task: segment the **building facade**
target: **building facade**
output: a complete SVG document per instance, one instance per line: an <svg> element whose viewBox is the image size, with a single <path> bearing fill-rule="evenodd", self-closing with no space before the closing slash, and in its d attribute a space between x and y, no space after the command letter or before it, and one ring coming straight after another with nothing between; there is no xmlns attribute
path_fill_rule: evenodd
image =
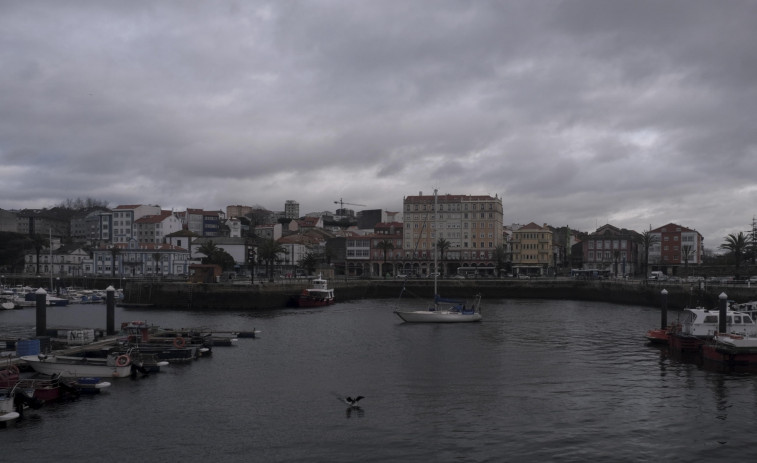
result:
<svg viewBox="0 0 757 463"><path fill-rule="evenodd" d="M583 269L609 271L610 275L618 277L635 275L642 270L640 263L640 234L634 231L620 228L607 224L587 236L582 243L583 263Z"/></svg>
<svg viewBox="0 0 757 463"><path fill-rule="evenodd" d="M669 275L678 275L687 265L698 265L702 263L703 251L703 236L696 231L674 223L670 223L652 230L650 234L656 237L649 251L649 270L659 270Z"/></svg>
<svg viewBox="0 0 757 463"><path fill-rule="evenodd" d="M496 248L502 244L502 234L503 215L501 198L488 196L460 195L425 195L421 192L416 196L408 196L403 199L404 231L403 236L404 268L417 275L422 276L439 270L433 268L434 255L440 239L446 244L446 249L439 251L436 257L445 274L453 273L459 267L477 268L482 267L492 268L496 265L494 253Z"/></svg>
<svg viewBox="0 0 757 463"><path fill-rule="evenodd" d="M514 231L511 238L512 256L512 267L514 275L523 276L541 276L553 274L554 264L552 230L545 223L542 227L532 222Z"/></svg>
<svg viewBox="0 0 757 463"><path fill-rule="evenodd" d="M157 215L161 213L161 209L159 206L147 205L118 205L113 211L113 223L112 227L113 231L112 235L113 239L112 242L124 244L129 242L132 238L136 238L136 220L148 215Z"/></svg>

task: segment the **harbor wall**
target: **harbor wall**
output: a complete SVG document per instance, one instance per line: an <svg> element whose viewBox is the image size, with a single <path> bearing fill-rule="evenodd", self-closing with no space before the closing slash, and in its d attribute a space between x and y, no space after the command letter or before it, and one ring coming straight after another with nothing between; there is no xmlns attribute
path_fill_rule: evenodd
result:
<svg viewBox="0 0 757 463"><path fill-rule="evenodd" d="M518 298L560 299L596 301L657 307L661 306L661 290L668 290L668 308L681 309L687 306L717 307L719 294L724 293L731 299L740 302L757 299L757 287L742 285L711 285L706 287L687 284L654 284L642 281L585 281L568 279L514 280L447 280L439 282L439 292L446 297L468 298L480 292L485 299ZM263 310L291 306L299 293L308 285L304 282L292 283L267 283L251 285L211 284L196 284L181 282L130 282L125 289L124 305L139 305L198 310ZM369 298L397 299L402 292L402 298L433 298L433 281L421 280L409 280L405 282L396 280L336 280L329 283L335 290L337 301L355 300Z"/></svg>

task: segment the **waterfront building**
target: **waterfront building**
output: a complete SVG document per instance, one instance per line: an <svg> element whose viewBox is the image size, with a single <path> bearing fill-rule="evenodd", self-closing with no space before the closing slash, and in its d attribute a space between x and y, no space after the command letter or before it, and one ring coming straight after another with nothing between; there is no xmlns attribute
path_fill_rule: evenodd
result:
<svg viewBox="0 0 757 463"><path fill-rule="evenodd" d="M398 267L402 268L403 250L403 223L399 222L383 222L375 225L374 234L370 237L371 243L370 248L371 276L393 276L401 272Z"/></svg>
<svg viewBox="0 0 757 463"><path fill-rule="evenodd" d="M692 265L698 265L702 263L703 251L703 236L695 230L674 223L670 223L649 231L655 238L655 242L649 249L649 270L663 271L666 275L681 275L685 266Z"/></svg>
<svg viewBox="0 0 757 463"><path fill-rule="evenodd" d="M89 253L78 245L61 245L56 241L51 252L49 248L41 250L39 254L35 252L27 253L24 257L24 273L30 274L51 275L54 277L61 277L80 276L84 274L84 262L89 259ZM37 263L39 257L39 266Z"/></svg>
<svg viewBox="0 0 757 463"><path fill-rule="evenodd" d="M496 266L494 250L503 243L503 227L502 198L485 195L454 195L450 194L436 195L425 195L421 192L416 196L408 196L403 199L404 227L403 240L404 262L403 271L421 276L437 272L433 267L434 255L437 244L441 238L449 245L445 250L441 250L436 257L444 274L453 274L459 267L492 269ZM436 216L434 209L435 202L437 206Z"/></svg>
<svg viewBox="0 0 757 463"><path fill-rule="evenodd" d="M514 231L511 238L512 256L512 266L514 275L541 276L547 275L554 271L553 241L552 238L553 233L550 227L545 224L542 227L532 222Z"/></svg>
<svg viewBox="0 0 757 463"><path fill-rule="evenodd" d="M83 262L83 275L129 277L152 276L163 276L188 274L189 254L187 249L165 243L141 243L133 238L127 243L116 243L106 246L104 245L92 250L92 258Z"/></svg>
<svg viewBox="0 0 757 463"><path fill-rule="evenodd" d="M640 265L640 244L641 235L633 230L621 229L610 224L606 224L584 238L582 242L583 269L588 269L605 271L614 276L621 277L627 275L636 275L639 271L643 271Z"/></svg>

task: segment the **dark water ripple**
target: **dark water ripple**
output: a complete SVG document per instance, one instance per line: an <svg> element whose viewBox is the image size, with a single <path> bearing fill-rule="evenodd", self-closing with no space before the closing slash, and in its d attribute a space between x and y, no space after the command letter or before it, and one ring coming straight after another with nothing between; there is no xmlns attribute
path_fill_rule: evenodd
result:
<svg viewBox="0 0 757 463"><path fill-rule="evenodd" d="M328 309L214 313L117 309L116 322L137 319L175 327L203 326L212 329L263 330L259 339L241 339L237 347L216 349L213 358L167 367L163 373L139 380L115 380L109 393L45 408L17 427L0 430L0 448L8 461L156 461L166 459L228 461L344 462L513 461L712 461L734 458L750 461L757 453L752 441L757 417L757 377L753 373L712 371L669 355L664 349L644 345L643 332L659 324L659 311L649 308L572 301L486 300L484 323L471 325L406 325L393 316L394 302L371 300L338 304ZM48 309L48 326L104 328L104 309L91 306ZM0 332L34 333L34 310L0 312ZM347 410L337 397L360 394L366 396L361 410Z"/></svg>

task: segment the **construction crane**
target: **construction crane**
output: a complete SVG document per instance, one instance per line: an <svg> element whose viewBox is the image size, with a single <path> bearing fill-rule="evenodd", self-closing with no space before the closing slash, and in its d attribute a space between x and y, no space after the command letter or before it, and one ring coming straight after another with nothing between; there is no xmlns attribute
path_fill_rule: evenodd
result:
<svg viewBox="0 0 757 463"><path fill-rule="evenodd" d="M342 207L346 204L347 205L357 206L366 207L368 206L361 204L357 204L345 202L344 202L341 197L339 201L334 201L334 204L338 204L340 205L340 209L344 209L344 207Z"/></svg>

